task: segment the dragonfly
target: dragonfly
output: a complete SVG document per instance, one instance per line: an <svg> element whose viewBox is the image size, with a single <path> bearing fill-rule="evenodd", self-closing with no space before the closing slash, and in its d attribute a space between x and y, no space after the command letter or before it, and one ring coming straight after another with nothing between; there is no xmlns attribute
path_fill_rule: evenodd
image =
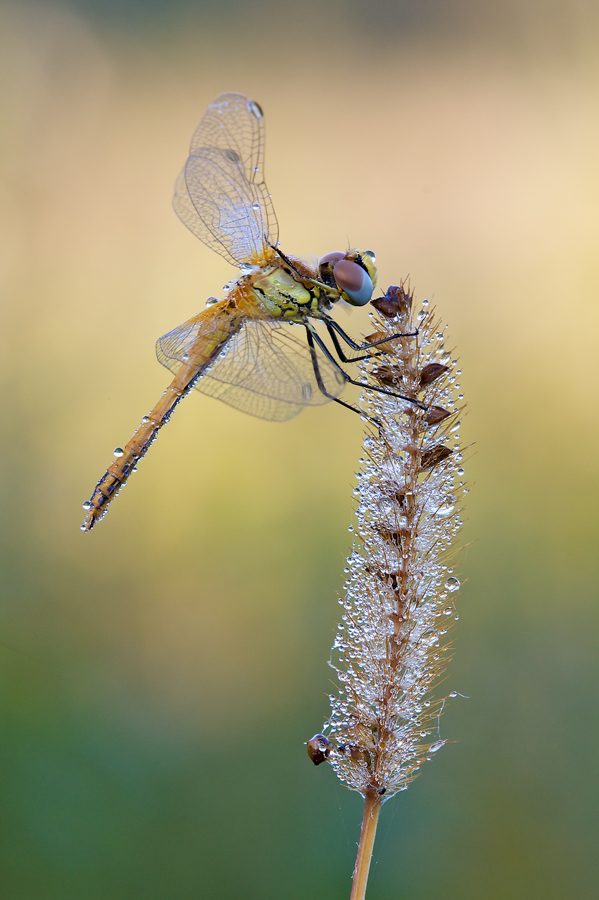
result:
<svg viewBox="0 0 599 900"><path fill-rule="evenodd" d="M376 347L389 338L368 343L354 341L329 313L339 299L358 307L370 302L376 283L376 260L373 251L335 251L322 256L316 268L283 253L279 248L278 223L264 177L264 113L258 103L239 93L223 93L208 108L193 135L189 155L176 184L173 205L178 216L194 235L240 270L238 278L227 285L224 299L208 298L205 309L156 341L157 358L175 377L124 447L114 448L115 459L95 487L90 499L83 504L86 514L81 530L88 533L107 512L108 506L128 480L182 399L195 389L250 414L271 421L288 421L306 408L333 401L364 416L364 412L339 397L348 383L365 387L341 366L385 353ZM327 331L334 354L316 328L317 321ZM371 388L413 403L417 401L382 388Z"/></svg>

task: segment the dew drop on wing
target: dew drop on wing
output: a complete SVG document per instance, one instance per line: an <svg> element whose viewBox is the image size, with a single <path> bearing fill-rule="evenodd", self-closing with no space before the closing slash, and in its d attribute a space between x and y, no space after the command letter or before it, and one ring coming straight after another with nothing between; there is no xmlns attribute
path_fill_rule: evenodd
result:
<svg viewBox="0 0 599 900"><path fill-rule="evenodd" d="M260 207L258 203L256 203L252 205L252 209L256 211L257 211L261 208Z"/></svg>
<svg viewBox="0 0 599 900"><path fill-rule="evenodd" d="M113 455L118 458L123 456L124 454L124 450L120 447L116 447L113 452Z"/></svg>
<svg viewBox="0 0 599 900"><path fill-rule="evenodd" d="M261 108L255 101L249 100L247 105L250 112L258 119L263 118L263 112Z"/></svg>
<svg viewBox="0 0 599 900"><path fill-rule="evenodd" d="M460 582L457 578L452 576L446 580L445 585L447 589L451 592L458 590L460 586Z"/></svg>
<svg viewBox="0 0 599 900"><path fill-rule="evenodd" d="M91 501L87 500L82 504L82 508L86 511L88 511L91 507Z"/></svg>
<svg viewBox="0 0 599 900"><path fill-rule="evenodd" d="M306 401L310 400L312 393L312 386L308 383L304 383L302 386L302 393L303 397Z"/></svg>

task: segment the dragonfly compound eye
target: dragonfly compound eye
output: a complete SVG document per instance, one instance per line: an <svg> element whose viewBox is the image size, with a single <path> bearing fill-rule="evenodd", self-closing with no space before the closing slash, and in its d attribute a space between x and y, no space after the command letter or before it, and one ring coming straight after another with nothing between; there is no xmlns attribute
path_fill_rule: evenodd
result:
<svg viewBox="0 0 599 900"><path fill-rule="evenodd" d="M336 283L341 290L345 299L354 306L365 306L370 300L374 289L371 277L359 264L346 259L341 259L334 264L333 271Z"/></svg>
<svg viewBox="0 0 599 900"><path fill-rule="evenodd" d="M319 264L319 276L321 281L333 289L337 287L333 273L333 268L336 263L344 258L345 254L340 251L335 251L327 254L320 259Z"/></svg>
<svg viewBox="0 0 599 900"><path fill-rule="evenodd" d="M319 267L324 265L328 263L333 266L337 262L345 257L344 253L340 251L334 251L327 254L320 259L319 263Z"/></svg>

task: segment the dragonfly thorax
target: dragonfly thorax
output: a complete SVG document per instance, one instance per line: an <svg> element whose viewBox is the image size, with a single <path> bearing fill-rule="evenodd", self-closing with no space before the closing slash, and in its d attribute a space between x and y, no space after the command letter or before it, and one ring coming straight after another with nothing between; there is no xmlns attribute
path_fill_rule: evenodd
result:
<svg viewBox="0 0 599 900"><path fill-rule="evenodd" d="M326 296L329 292L326 286L319 284L316 272L312 272L305 264L301 264L301 270L293 268L277 260L270 266L263 268L258 272L247 277L261 310L267 316L293 322L300 322L310 315L314 314L323 302L328 308L332 299Z"/></svg>

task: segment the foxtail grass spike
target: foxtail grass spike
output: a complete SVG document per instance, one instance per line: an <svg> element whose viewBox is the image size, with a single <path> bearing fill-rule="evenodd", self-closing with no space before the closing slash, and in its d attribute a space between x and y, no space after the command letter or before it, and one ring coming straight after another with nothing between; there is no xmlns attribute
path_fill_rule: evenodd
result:
<svg viewBox="0 0 599 900"><path fill-rule="evenodd" d="M410 288L404 283L373 302L377 331L367 339L374 343L388 336L417 332L417 336L396 338L382 344L386 354L360 363L364 384L392 386L395 392L421 402L426 408L366 389L361 398L362 409L369 417L356 491L358 498L356 540L347 564L342 617L332 652L331 665L336 674L337 690L330 696L331 714L323 730L307 743L310 756L315 765L328 761L342 781L365 798L366 807L351 900L363 898L380 804L408 786L425 762L447 742L441 736L440 719L448 697L431 695L451 656L449 632L457 617L455 603L460 583L453 569L454 541L460 526L461 503L465 492L459 429L464 410L459 385L460 368L446 344L446 331L426 300L416 313Z"/></svg>

